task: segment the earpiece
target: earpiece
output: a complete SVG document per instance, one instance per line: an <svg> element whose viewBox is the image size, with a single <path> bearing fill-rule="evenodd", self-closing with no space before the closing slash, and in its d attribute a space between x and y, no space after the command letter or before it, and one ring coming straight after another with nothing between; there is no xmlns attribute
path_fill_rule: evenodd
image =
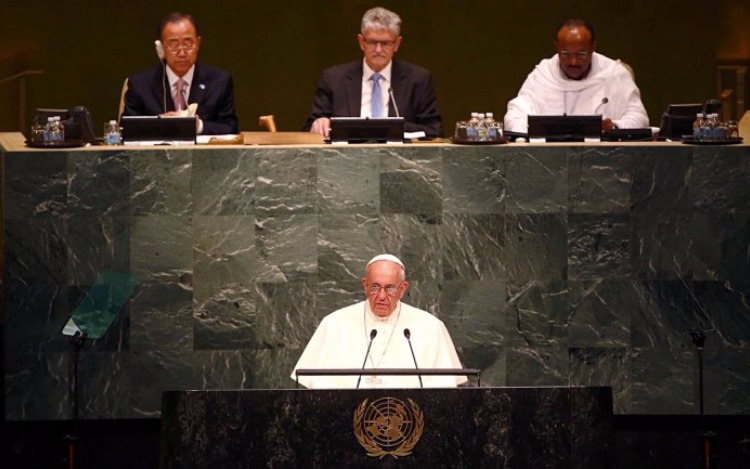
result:
<svg viewBox="0 0 750 469"><path fill-rule="evenodd" d="M166 85L166 71L164 49L161 40L154 40L155 50L157 55L162 65L163 75L162 81L163 93L163 108L165 114L167 111L166 92L167 94Z"/></svg>
<svg viewBox="0 0 750 469"><path fill-rule="evenodd" d="M157 55L160 60L164 60L164 51L162 43L159 39L154 41L155 46L155 50Z"/></svg>

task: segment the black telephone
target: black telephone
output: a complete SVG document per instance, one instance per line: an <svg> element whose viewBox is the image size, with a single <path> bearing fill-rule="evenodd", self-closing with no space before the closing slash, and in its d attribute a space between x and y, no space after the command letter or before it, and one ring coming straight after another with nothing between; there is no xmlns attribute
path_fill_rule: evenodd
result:
<svg viewBox="0 0 750 469"><path fill-rule="evenodd" d="M37 113L33 119L35 125L43 125L47 122L49 117L55 116L59 116L65 130L65 142L76 142L89 143L93 144L102 140L102 138L97 138L95 134L92 119L90 114L86 107L82 106L77 106L70 109L37 108Z"/></svg>
<svg viewBox="0 0 750 469"><path fill-rule="evenodd" d="M93 122L90 113L86 107L82 106L77 106L69 110L70 120L65 123L66 133L66 140L68 140L68 129L71 128L71 140L79 140L88 143L95 143L100 141L103 139L95 136Z"/></svg>

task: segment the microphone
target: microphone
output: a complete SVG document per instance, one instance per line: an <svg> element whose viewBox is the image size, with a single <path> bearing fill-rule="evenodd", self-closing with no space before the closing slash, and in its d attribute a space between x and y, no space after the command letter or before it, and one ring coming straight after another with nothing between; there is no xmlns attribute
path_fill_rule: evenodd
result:
<svg viewBox="0 0 750 469"><path fill-rule="evenodd" d="M401 117L398 109L394 95L394 91L392 87L389 87L389 96L390 100L394 107L396 117Z"/></svg>
<svg viewBox="0 0 750 469"><path fill-rule="evenodd" d="M408 342L409 346L413 359L416 371L417 370L419 369L417 363L412 345L410 339L411 334L409 329L405 328L403 332ZM422 380L421 375L418 375L420 386L420 388L423 388L423 384Z"/></svg>
<svg viewBox="0 0 750 469"><path fill-rule="evenodd" d="M593 114L597 114L598 111L600 107L608 103L608 98L606 97L604 97L599 104L595 109Z"/></svg>
<svg viewBox="0 0 750 469"><path fill-rule="evenodd" d="M370 332L370 338L369 342L362 367L362 369L364 369L366 365L367 358L368 358L373 341L377 334L377 330L373 328ZM360 385L362 375L359 375L358 381L357 382L356 389L358 389Z"/></svg>

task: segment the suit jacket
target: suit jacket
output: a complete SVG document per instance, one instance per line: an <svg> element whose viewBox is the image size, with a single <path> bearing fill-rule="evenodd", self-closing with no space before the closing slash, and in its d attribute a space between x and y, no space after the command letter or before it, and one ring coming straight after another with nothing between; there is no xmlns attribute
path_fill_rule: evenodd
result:
<svg viewBox="0 0 750 469"><path fill-rule="evenodd" d="M426 69L403 61L393 60L391 81L395 100L400 116L404 118L406 132L423 131L430 137L443 137L442 119L438 111L430 72ZM363 64L361 60L331 67L325 70L317 87L313 109L303 130L309 130L314 120L320 117L360 117L363 69ZM396 117L396 112L392 103L389 106L389 117Z"/></svg>
<svg viewBox="0 0 750 469"><path fill-rule="evenodd" d="M197 114L203 122L203 134L238 134L238 121L235 111L233 88L233 81L231 75L215 68L196 63L187 104L198 103ZM168 81L162 65L158 65L137 73L128 78L128 88L126 93L123 115L156 115L175 110Z"/></svg>

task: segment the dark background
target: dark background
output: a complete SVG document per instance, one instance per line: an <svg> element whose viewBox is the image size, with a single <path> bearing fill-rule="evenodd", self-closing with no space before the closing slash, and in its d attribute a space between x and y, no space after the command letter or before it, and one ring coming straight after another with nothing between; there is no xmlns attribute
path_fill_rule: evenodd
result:
<svg viewBox="0 0 750 469"><path fill-rule="evenodd" d="M116 117L121 87L125 76L156 63L153 44L158 18L172 10L191 12L198 21L203 40L200 60L231 72L235 77L236 97L241 130L258 130L258 115L274 114L279 130L300 130L311 107L316 83L324 67L362 57L355 38L364 10L380 4L401 14L404 41L397 57L432 69L440 107L447 129L473 111L492 111L501 116L534 65L554 52L552 42L557 24L565 17L581 16L591 20L598 32L598 51L632 65L652 125L658 125L661 114L668 103L699 102L716 95L716 64L750 64L750 3L745 0L686 2L677 0L617 2L555 0L545 1L512 0L459 2L443 0L393 1L291 0L284 2L256 1L190 1L69 2L4 0L0 6L0 79L25 70L44 70L44 74L28 79L27 122L38 107L88 106L96 123ZM18 86L14 83L0 84L0 131L18 130Z"/></svg>

